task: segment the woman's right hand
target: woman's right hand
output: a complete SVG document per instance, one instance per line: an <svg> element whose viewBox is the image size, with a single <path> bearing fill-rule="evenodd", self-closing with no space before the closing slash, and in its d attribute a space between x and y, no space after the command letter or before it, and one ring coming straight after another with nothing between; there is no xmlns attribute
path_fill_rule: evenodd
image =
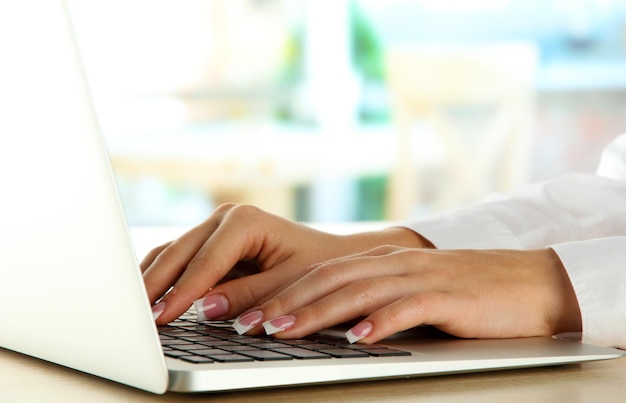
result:
<svg viewBox="0 0 626 403"><path fill-rule="evenodd" d="M406 228L390 228L385 230L346 235L337 235L323 232L265 212L253 206L228 204L218 207L208 219L179 238L152 250L141 263L145 283L151 303L160 301L154 308L157 324L166 324L184 313L196 300L201 319L231 319L292 283L309 272L313 264L366 251L381 245L392 245L417 248L432 246L418 234Z"/></svg>

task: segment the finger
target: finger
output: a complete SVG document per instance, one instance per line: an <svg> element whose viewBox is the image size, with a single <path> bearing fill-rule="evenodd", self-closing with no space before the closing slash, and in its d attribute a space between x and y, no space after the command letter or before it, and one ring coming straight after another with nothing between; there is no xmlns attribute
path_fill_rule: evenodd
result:
<svg viewBox="0 0 626 403"><path fill-rule="evenodd" d="M165 293L180 276L188 263L203 244L205 237L200 234L203 230L197 227L192 233L187 233L180 238L172 242L160 251L160 252L153 260L149 267L146 268L143 274L144 283L146 287L150 301L153 302Z"/></svg>
<svg viewBox="0 0 626 403"><path fill-rule="evenodd" d="M140 263L140 268L142 273L146 271L151 264L153 263L156 258L163 250L171 245L173 241L170 241L153 249L144 257Z"/></svg>
<svg viewBox="0 0 626 403"><path fill-rule="evenodd" d="M188 264L180 269L179 276L172 289L162 300L167 305L156 323L162 324L172 320L181 314L191 306L192 302L198 299L210 290L240 261L254 259L265 262L272 260L266 256L276 252L271 246L265 251L267 233L274 234L266 228L259 209L249 206L240 206L229 210L212 234L199 248ZM281 242L268 242L279 248ZM275 257L278 261L283 257Z"/></svg>
<svg viewBox="0 0 626 403"><path fill-rule="evenodd" d="M150 301L153 303L156 299L163 295L180 276L188 264L198 252L207 239L215 230L218 226L224 214L228 211L230 206L226 206L217 209L207 220L189 231L176 240L169 243L156 254L149 265L144 271L144 280Z"/></svg>
<svg viewBox="0 0 626 403"><path fill-rule="evenodd" d="M270 298L262 301L264 309L267 309L269 314L276 314L290 312L312 303L321 298L357 281L386 276L400 276L407 273L407 265L413 270L419 270L406 257L405 250L387 246L374 249L370 251L312 266L307 274Z"/></svg>
<svg viewBox="0 0 626 403"><path fill-rule="evenodd" d="M316 301L289 314L293 318L293 322L288 329L280 329L280 326L274 326L274 321L285 316L271 316L270 311L264 311L269 319L264 322L264 326L268 332L280 338L300 338L312 333L358 318L365 316L402 297L403 291L399 284L403 282L399 277L377 277L358 281L350 284Z"/></svg>
<svg viewBox="0 0 626 403"><path fill-rule="evenodd" d="M405 260L402 254L393 253L389 255L353 257L345 260L321 265L261 306L265 321L297 312L298 325L280 337L298 337L321 329L325 326L332 325L367 314L422 286L419 282L407 282L404 277L405 269L402 264Z"/></svg>
<svg viewBox="0 0 626 403"><path fill-rule="evenodd" d="M359 342L367 344L374 343L396 333L424 324L433 325L445 331L452 324L459 328L464 328L463 324L458 322L468 319L459 312L464 312L468 305L464 299L452 297L448 294L434 291L429 291L407 295L390 304L384 306L372 313L365 319L346 332L347 339L351 342ZM454 334L460 337L473 337L469 334Z"/></svg>
<svg viewBox="0 0 626 403"><path fill-rule="evenodd" d="M328 260L324 262L311 265L299 273L301 277L320 268L322 266L326 266L330 268L333 265L343 264L358 258L373 257L387 255L405 250L399 247L390 245L386 245L367 250L367 251L357 253ZM276 287L272 292L268 294L257 303L259 305L263 305L283 292L287 288L291 286L291 282L287 282L281 287ZM298 294L300 292L294 289L294 294ZM320 274L320 277L324 277L326 274ZM359 264L357 263L353 262L349 264ZM302 281L308 281L311 279L307 278L308 279Z"/></svg>
<svg viewBox="0 0 626 403"><path fill-rule="evenodd" d="M294 271L284 270L285 268L277 267L268 271L242 277L234 278L215 287L209 292L202 297L193 302L197 313L199 321L208 320L217 320L230 319L255 306L259 305L261 300L273 292L277 287L281 288L285 285L290 283L300 275Z"/></svg>

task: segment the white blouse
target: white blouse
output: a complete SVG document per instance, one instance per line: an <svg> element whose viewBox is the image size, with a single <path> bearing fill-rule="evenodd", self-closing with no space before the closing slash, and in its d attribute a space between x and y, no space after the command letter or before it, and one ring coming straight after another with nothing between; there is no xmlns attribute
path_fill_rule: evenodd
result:
<svg viewBox="0 0 626 403"><path fill-rule="evenodd" d="M615 139L604 151L596 175L580 173L564 175L551 180L535 184L507 194L492 196L483 203L424 220L408 223L407 227L415 230L441 249L464 248L487 249L526 249L550 247L557 253L566 268L580 305L583 327L583 341L593 344L626 348L626 134Z"/></svg>

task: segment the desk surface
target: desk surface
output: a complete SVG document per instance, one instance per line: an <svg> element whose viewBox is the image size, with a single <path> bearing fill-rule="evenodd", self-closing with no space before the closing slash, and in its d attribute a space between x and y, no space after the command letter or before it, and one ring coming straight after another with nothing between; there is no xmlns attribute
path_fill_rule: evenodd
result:
<svg viewBox="0 0 626 403"><path fill-rule="evenodd" d="M562 366L419 378L332 385L328 385L213 394L186 395L170 393L163 395L155 395L111 382L0 348L0 402L88 402L92 403L109 402L200 402L204 401L235 402L272 402L291 401L306 402L331 401L350 402L375 401L396 402L424 400L430 402L474 401L487 402L520 401L574 401L579 402L622 401L626 392L626 358Z"/></svg>

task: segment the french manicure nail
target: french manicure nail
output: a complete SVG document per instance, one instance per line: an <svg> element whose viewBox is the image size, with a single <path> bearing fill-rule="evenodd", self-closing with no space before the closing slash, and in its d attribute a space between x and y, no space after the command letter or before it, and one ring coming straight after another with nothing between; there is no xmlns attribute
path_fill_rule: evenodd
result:
<svg viewBox="0 0 626 403"><path fill-rule="evenodd" d="M348 340L351 344L356 342L364 338L372 332L373 326L370 322L361 322L346 332L345 335Z"/></svg>
<svg viewBox="0 0 626 403"><path fill-rule="evenodd" d="M271 335L288 329L292 327L295 323L295 317L291 315L283 316L262 323L265 330L267 335Z"/></svg>
<svg viewBox="0 0 626 403"><path fill-rule="evenodd" d="M237 318L234 322L232 326L241 336L261 322L263 318L263 314L262 311L253 311L251 312L245 313Z"/></svg>
<svg viewBox="0 0 626 403"><path fill-rule="evenodd" d="M221 294L213 294L199 299L193 302L196 312L198 322L215 319L226 314L229 308L229 300Z"/></svg>
<svg viewBox="0 0 626 403"><path fill-rule="evenodd" d="M153 319L156 321L160 315L164 312L165 308L165 302L159 302L159 303L153 306L152 309Z"/></svg>

